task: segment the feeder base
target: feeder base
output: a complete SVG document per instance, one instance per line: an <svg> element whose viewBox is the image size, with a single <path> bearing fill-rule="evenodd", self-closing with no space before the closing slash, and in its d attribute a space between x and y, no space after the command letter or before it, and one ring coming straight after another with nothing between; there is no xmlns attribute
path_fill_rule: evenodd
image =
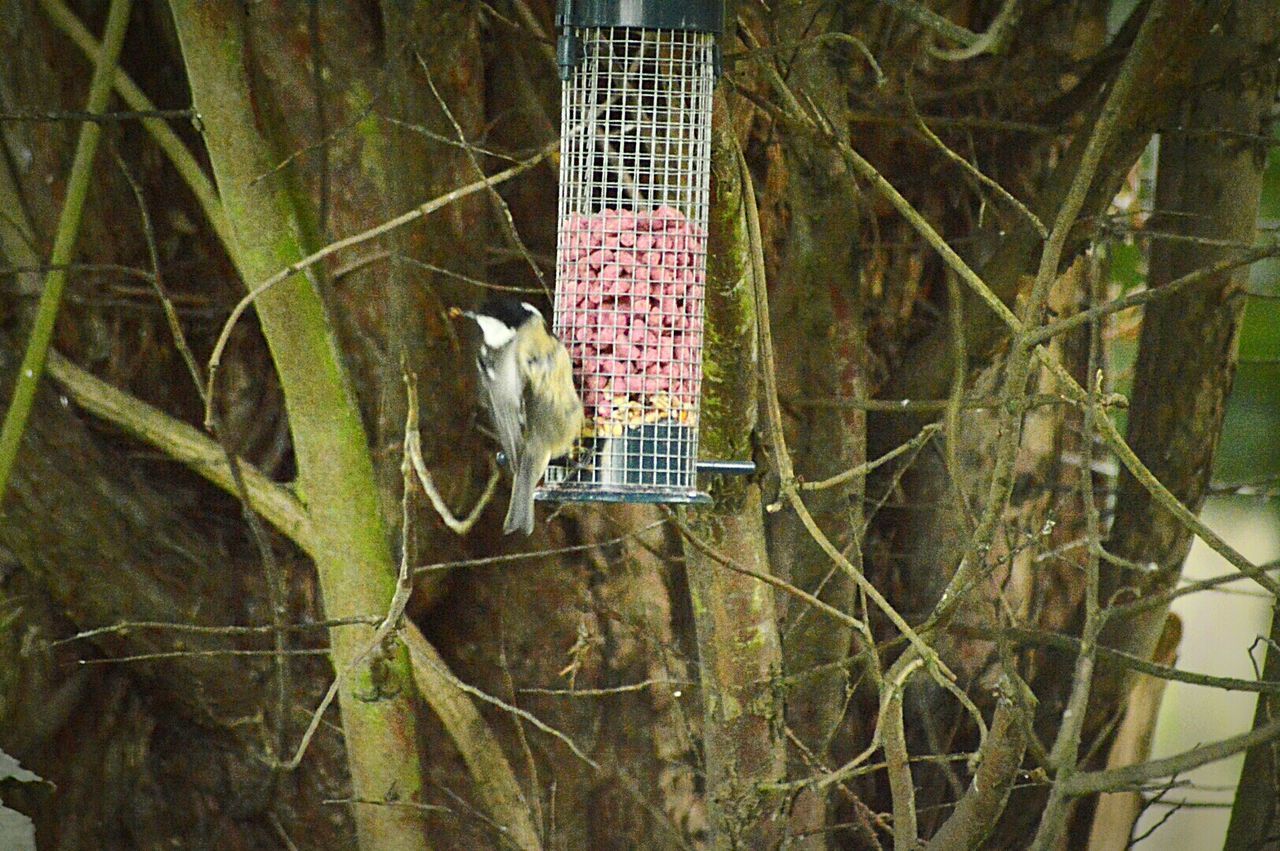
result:
<svg viewBox="0 0 1280 851"><path fill-rule="evenodd" d="M711 498L696 487L696 428L679 422L660 422L627 427L617 437L591 438L582 444L578 461L565 466L557 464L548 469L546 482L534 493L541 500L662 503L707 503Z"/></svg>
<svg viewBox="0 0 1280 851"><path fill-rule="evenodd" d="M673 493L669 490L653 491L605 491L597 489L585 490L557 488L550 490L538 489L535 493L535 499L542 502L594 502L617 503L674 504L709 504L713 501L709 494L699 491L692 491L685 493Z"/></svg>

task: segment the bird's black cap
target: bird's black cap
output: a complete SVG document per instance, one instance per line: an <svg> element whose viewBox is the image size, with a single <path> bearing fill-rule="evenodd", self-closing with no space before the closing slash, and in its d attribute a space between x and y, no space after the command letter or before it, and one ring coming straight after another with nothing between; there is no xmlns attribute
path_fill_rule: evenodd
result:
<svg viewBox="0 0 1280 851"><path fill-rule="evenodd" d="M512 328L518 328L531 319L535 317L541 318L541 312L534 306L517 298L506 296L491 296L476 312L481 315L490 316L502 322Z"/></svg>

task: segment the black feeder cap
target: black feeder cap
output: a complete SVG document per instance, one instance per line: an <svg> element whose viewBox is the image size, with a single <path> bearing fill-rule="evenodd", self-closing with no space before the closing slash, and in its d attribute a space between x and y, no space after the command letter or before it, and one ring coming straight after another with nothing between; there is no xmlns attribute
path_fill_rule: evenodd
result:
<svg viewBox="0 0 1280 851"><path fill-rule="evenodd" d="M724 0L558 0L556 23L562 32L567 28L592 28L625 27L651 29L666 29L721 34L724 30Z"/></svg>
<svg viewBox="0 0 1280 851"><path fill-rule="evenodd" d="M581 58L577 29L622 27L643 29L688 31L721 35L724 31L724 0L558 0L555 24L560 34L557 45L557 62L561 79L568 80ZM720 77L718 44L715 55L715 75Z"/></svg>

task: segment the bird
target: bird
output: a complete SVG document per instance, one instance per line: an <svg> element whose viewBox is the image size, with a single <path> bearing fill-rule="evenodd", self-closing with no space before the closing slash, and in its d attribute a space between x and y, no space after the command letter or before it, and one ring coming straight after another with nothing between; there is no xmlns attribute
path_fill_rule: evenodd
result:
<svg viewBox="0 0 1280 851"><path fill-rule="evenodd" d="M542 313L527 301L501 296L491 298L475 311L454 309L451 313L468 317L478 325L482 337L477 359L483 401L494 424L501 447L514 472L510 501L503 528L504 534L520 531L529 536L534 528L534 491L551 459L569 454L582 430L584 416L583 405L574 384L572 362L563 343L549 331Z"/></svg>

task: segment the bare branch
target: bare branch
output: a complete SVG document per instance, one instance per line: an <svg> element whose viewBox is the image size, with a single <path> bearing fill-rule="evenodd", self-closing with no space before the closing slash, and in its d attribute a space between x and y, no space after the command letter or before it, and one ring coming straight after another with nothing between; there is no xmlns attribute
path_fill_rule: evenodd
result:
<svg viewBox="0 0 1280 851"><path fill-rule="evenodd" d="M1099 414L1093 403L1103 392L1103 372L1098 367L1100 359L1101 333L1096 322L1091 326L1087 375L1095 377L1089 404L1085 409L1080 446L1079 488L1088 544L1088 554L1085 565L1084 623L1069 696L1058 733L1049 756L1050 766L1055 772L1053 786L1031 847L1037 851L1047 851L1058 846L1065 831L1069 812L1068 799L1063 790L1063 784L1076 770L1093 681L1099 636L1106 621L1100 609L1100 556L1102 548L1099 512L1094 494L1092 457L1095 420ZM1099 289L1097 275L1090 275L1090 302L1096 301Z"/></svg>
<svg viewBox="0 0 1280 851"><path fill-rule="evenodd" d="M914 668L923 664L922 660L916 659L913 664L900 669L897 678L882 685L881 703L884 708L880 725L891 792L894 821L893 830L895 851L914 851L918 845L918 831L915 802L915 789L910 767L903 716L903 689Z"/></svg>
<svg viewBox="0 0 1280 851"><path fill-rule="evenodd" d="M803 491L823 490L843 484L855 478L864 476L886 463L902 455L918 451L935 435L942 429L941 423L928 424L911 440L896 447L878 458L865 462L826 479L815 482L798 482L797 487Z"/></svg>
<svg viewBox="0 0 1280 851"><path fill-rule="evenodd" d="M234 245L228 220L212 181L206 176L196 159L165 120L157 118L142 118L141 123L164 153L198 201L211 227L230 254L234 252ZM91 62L98 63L103 48L75 14L60 0L40 0L42 6L54 25L75 43ZM160 113L146 96L121 68L115 68L113 84L117 93L134 110L134 114ZM195 113L197 123L200 117Z"/></svg>
<svg viewBox="0 0 1280 851"><path fill-rule="evenodd" d="M66 272L55 269L46 276L27 343L0 430L0 499L4 495L46 362L66 280ZM89 122L81 126L49 262L55 268L70 261L80 234L80 226L101 131L100 124ZM104 37L105 46L95 65L87 100L87 112L102 112L109 100L115 68L129 22L130 0L113 0L109 8Z"/></svg>
<svg viewBox="0 0 1280 851"><path fill-rule="evenodd" d="M199 118L193 109L146 109L142 110L94 112L67 110L55 110L36 112L22 112L0 111L0 121L21 122L50 122L77 121L107 123L146 119L184 119L191 120Z"/></svg>
<svg viewBox="0 0 1280 851"><path fill-rule="evenodd" d="M1248 732L1207 745L1197 747L1170 757L1115 769L1077 773L1062 783L1065 793L1076 797L1131 787L1189 771L1194 768L1227 758L1257 745L1269 742L1280 736L1280 716Z"/></svg>
<svg viewBox="0 0 1280 851"><path fill-rule="evenodd" d="M1000 53L1008 42L1020 15L1019 0L1006 0L988 28L970 44L962 48L953 50L940 50L930 46L930 51L934 56L951 61L961 61L987 53Z"/></svg>
<svg viewBox="0 0 1280 851"><path fill-rule="evenodd" d="M206 385L206 424L211 423L211 408L216 377L222 356L234 326L247 309L264 293L276 285L335 253L378 237L425 216L475 192L491 188L528 170L550 155L560 145L557 139L526 160L498 173L455 189L367 230L336 241L290 264L251 289L232 310L215 344L208 363L208 379Z"/></svg>
<svg viewBox="0 0 1280 851"><path fill-rule="evenodd" d="M509 206L490 182L488 186L490 196L501 212L503 221L508 235L534 275L544 293L548 298L552 298L552 294L547 284L544 274L520 235ZM415 51L415 57L424 74L429 87L437 103L453 128L458 142L476 173L485 178L484 170L476 156L473 145L467 140L466 135L443 96L439 92L427 63Z"/></svg>
<svg viewBox="0 0 1280 851"><path fill-rule="evenodd" d="M970 47L979 42L980 36L940 15L916 0L880 0L883 4L892 8L922 27L949 41Z"/></svg>
<svg viewBox="0 0 1280 851"><path fill-rule="evenodd" d="M408 411L404 443L405 464L410 465L423 489L446 527L461 537L470 531L493 496L500 477L497 465L490 461L490 475L485 487L473 508L465 518L460 520L456 518L438 491L422 457L418 417L417 376L405 372ZM407 486L411 480L406 479Z"/></svg>
<svg viewBox="0 0 1280 851"><path fill-rule="evenodd" d="M1047 324L1033 331L1028 337L1031 343L1037 345L1046 342L1052 338L1096 319L1139 306L1173 295L1185 288L1212 278L1227 271L1280 255L1280 243L1251 249L1234 258L1225 258L1158 287L1139 291L1106 303L1095 305L1087 310Z"/></svg>
<svg viewBox="0 0 1280 851"><path fill-rule="evenodd" d="M696 682L651 678L635 683L607 688L585 688L555 689L528 687L519 689L520 693L579 698L590 697L605 697L641 691L660 686L676 687L673 697L680 697L679 688L695 686Z"/></svg>
<svg viewBox="0 0 1280 851"><path fill-rule="evenodd" d="M587 754L585 750L571 739L568 735L544 722L526 710L512 705L505 701L459 679L443 665L443 661L435 656L429 656L419 652L412 643L410 649L416 671L422 666L430 668L454 688L483 702L491 705L528 723L545 734L560 741L574 756L597 772L602 771L601 765Z"/></svg>
<svg viewBox="0 0 1280 851"><path fill-rule="evenodd" d="M1100 644L1096 649L1097 657L1106 664L1121 666L1139 673L1162 679L1229 691L1236 691L1280 695L1280 682L1264 680L1253 680L1198 673L1156 663ZM1006 638L1018 644L1032 644L1077 653L1081 652L1081 639L1065 634L1019 627L990 627L972 624L954 623L948 629L959 635L992 640Z"/></svg>
<svg viewBox="0 0 1280 851"><path fill-rule="evenodd" d="M55 351L51 351L47 367L50 376L60 383L73 400L88 411L118 426L196 472L227 492L235 494L235 484L221 446L200 431L117 389L67 360ZM272 525L306 552L311 553L318 546L312 531L310 518L290 489L271 480L254 467L240 459L240 466L251 505Z"/></svg>
<svg viewBox="0 0 1280 851"><path fill-rule="evenodd" d="M752 570L738 563L712 547L693 532L685 522L672 513L669 517L683 537L697 549L713 561L735 572L748 576L778 589L802 601L808 605L839 622L853 629L860 631L865 630L865 623L834 607L817 597L773 575Z"/></svg>
<svg viewBox="0 0 1280 851"><path fill-rule="evenodd" d="M991 730L982 750L979 768L968 791L957 803L955 809L930 840L928 848L937 851L951 851L981 848L1003 812L1027 746L1027 730L1015 701L1004 695L1002 690L991 725Z"/></svg>
<svg viewBox="0 0 1280 851"><path fill-rule="evenodd" d="M1140 460L1103 411L1097 420L1101 436L1121 462L1158 503L1232 565L1274 595L1280 596L1280 582L1268 575L1264 570L1247 559L1200 520L1169 491ZM1088 403L1088 396L1041 345L1035 349L1042 363L1053 372L1068 393L1082 403Z"/></svg>
<svg viewBox="0 0 1280 851"><path fill-rule="evenodd" d="M951 161L955 163L1011 206L1030 222L1042 239L1048 238L1048 230L1040 219L1024 204L995 180L984 173L966 159L953 151L931 129L917 110L915 102L909 87L904 90L910 114L920 132Z"/></svg>
<svg viewBox="0 0 1280 851"><path fill-rule="evenodd" d="M854 579L859 588L888 616L898 630L916 646L922 657L929 660L929 670L942 680L953 681L954 675L880 592L834 545L816 524L799 495L792 462L786 446L781 409L778 400L777 375L771 336L762 241L754 190L745 160L738 150L740 178L743 182L748 226L753 254L752 276L756 290L756 301L759 318L757 324L761 338L760 355L769 431L784 496L814 539L832 560ZM779 77L778 84L784 86Z"/></svg>
<svg viewBox="0 0 1280 851"><path fill-rule="evenodd" d="M140 630L158 630L199 634L232 636L269 634L276 631L301 632L340 626L368 625L378 623L381 618L375 615L370 616L334 619L303 623L269 624L250 626L233 625L217 626L176 622L144 621L123 621L107 626L81 631L67 637L50 642L48 646L53 647L106 635L121 635Z"/></svg>

